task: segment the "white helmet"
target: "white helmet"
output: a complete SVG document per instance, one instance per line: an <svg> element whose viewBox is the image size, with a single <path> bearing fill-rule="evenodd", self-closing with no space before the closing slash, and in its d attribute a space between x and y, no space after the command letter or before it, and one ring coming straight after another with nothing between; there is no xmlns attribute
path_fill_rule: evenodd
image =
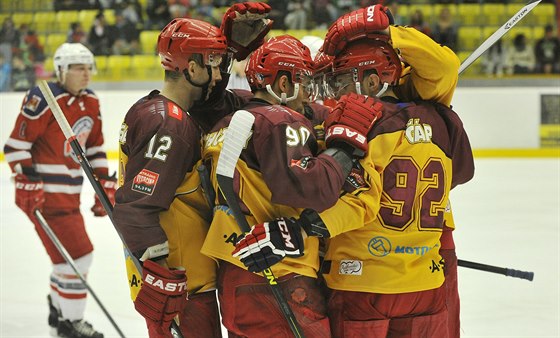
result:
<svg viewBox="0 0 560 338"><path fill-rule="evenodd" d="M311 55L311 56L314 60L317 53L323 44L324 40L319 37L310 35L307 35L302 37L300 41L309 48Z"/></svg>
<svg viewBox="0 0 560 338"><path fill-rule="evenodd" d="M92 73L95 74L96 70L94 56L90 50L81 43L63 43L55 52L53 60L55 72L58 79L63 82L64 79L61 78L61 71L66 72L68 69L69 65L76 64L84 64L92 66Z"/></svg>

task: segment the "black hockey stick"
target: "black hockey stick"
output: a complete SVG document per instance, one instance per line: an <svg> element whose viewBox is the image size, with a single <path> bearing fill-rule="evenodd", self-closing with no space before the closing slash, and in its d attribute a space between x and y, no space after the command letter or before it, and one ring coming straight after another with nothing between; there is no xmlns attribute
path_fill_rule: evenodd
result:
<svg viewBox="0 0 560 338"><path fill-rule="evenodd" d="M124 338L125 336L112 317L101 302L93 290L87 282L85 278L78 269L74 261L70 255L54 233L41 213L37 208L34 213L41 226L47 234L51 241L65 260L71 267L75 273L79 278L93 297L99 306L111 323L115 329L118 333L120 337Z"/></svg>
<svg viewBox="0 0 560 338"><path fill-rule="evenodd" d="M142 266L139 260L131 253L126 244L122 235L116 226L113 217L113 207L108 198L104 190L95 174L91 165L87 159L85 154L75 135L47 83L44 79L38 82L39 88L44 96L50 109L54 116L66 139L70 145L81 166L92 186L96 194L100 200L124 246L125 253L130 256L138 272L142 275ZM172 321L170 329L171 334L176 338L184 338L176 322Z"/></svg>
<svg viewBox="0 0 560 338"><path fill-rule="evenodd" d="M458 266L484 271L490 272L516 278L524 279L529 281L533 281L534 276L534 272L530 272L506 268L499 267L473 262L458 259Z"/></svg>
<svg viewBox="0 0 560 338"><path fill-rule="evenodd" d="M219 157L216 171L218 184L226 200L241 231L245 233L250 231L250 227L239 205L238 197L234 190L233 180L235 168L242 150L246 145L251 135L251 130L255 118L250 112L243 110L239 110L233 116L225 135L223 145ZM287 301L284 297L272 270L268 267L263 273L279 306L295 337L300 338L304 337L303 331L300 327Z"/></svg>
<svg viewBox="0 0 560 338"><path fill-rule="evenodd" d="M514 26L522 19L535 7L543 0L533 0L530 1L514 15L502 26L482 43L475 51L464 60L460 66L459 70L459 74L460 74L473 63L485 52L493 45Z"/></svg>

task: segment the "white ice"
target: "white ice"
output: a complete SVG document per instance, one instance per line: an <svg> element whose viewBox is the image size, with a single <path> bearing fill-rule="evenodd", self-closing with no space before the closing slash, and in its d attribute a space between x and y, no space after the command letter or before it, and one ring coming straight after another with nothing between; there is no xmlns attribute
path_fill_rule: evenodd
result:
<svg viewBox="0 0 560 338"><path fill-rule="evenodd" d="M455 237L460 259L535 272L534 282L459 267L459 284L462 306L461 313L463 337L560 337L559 289L560 197L560 158L547 159L476 159L476 176L470 183L456 188L451 195L457 226ZM15 205L13 184L9 180L8 165L0 162L0 262L0 337L48 337L46 296L48 292L48 279L51 267L50 262L30 222ZM86 180L82 197L82 210L86 219L87 229L95 246L94 261L88 279L91 286L127 337L147 337L143 319L136 313L129 298L122 248L119 238L108 218L94 218L89 209L93 202L93 191ZM117 337L117 333L93 299L89 297L85 318L108 337Z"/></svg>

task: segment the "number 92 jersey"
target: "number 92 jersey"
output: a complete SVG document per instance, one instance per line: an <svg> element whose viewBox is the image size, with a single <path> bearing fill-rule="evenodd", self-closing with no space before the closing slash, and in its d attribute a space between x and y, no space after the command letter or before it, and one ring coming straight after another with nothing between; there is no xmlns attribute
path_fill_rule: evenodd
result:
<svg viewBox="0 0 560 338"><path fill-rule="evenodd" d="M329 287L333 289L387 294L413 292L437 288L444 282L443 268L444 263L439 254L439 243L444 221L444 211L447 206L451 188L470 180L474 174L474 164L470 143L458 115L444 105L423 101L412 103L384 103L383 118L377 122L368 136L369 151L365 158L360 161L370 188L357 196L369 200L368 207L375 216L361 228L331 238L326 258L325 279Z"/></svg>

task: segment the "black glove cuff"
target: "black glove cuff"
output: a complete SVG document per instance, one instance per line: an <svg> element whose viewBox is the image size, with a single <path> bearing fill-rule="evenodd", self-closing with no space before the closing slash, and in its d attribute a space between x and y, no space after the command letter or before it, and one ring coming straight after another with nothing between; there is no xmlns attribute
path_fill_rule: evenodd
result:
<svg viewBox="0 0 560 338"><path fill-rule="evenodd" d="M301 214L299 219L297 221L309 237L310 236L325 238L330 238L330 233L325 224L320 217L320 216L315 210L309 209L305 209Z"/></svg>
<svg viewBox="0 0 560 338"><path fill-rule="evenodd" d="M352 154L355 148L343 142L338 142L331 146L322 153L331 157L342 167L343 172L343 176L346 178L350 172L352 168L353 164L352 159L353 159Z"/></svg>

